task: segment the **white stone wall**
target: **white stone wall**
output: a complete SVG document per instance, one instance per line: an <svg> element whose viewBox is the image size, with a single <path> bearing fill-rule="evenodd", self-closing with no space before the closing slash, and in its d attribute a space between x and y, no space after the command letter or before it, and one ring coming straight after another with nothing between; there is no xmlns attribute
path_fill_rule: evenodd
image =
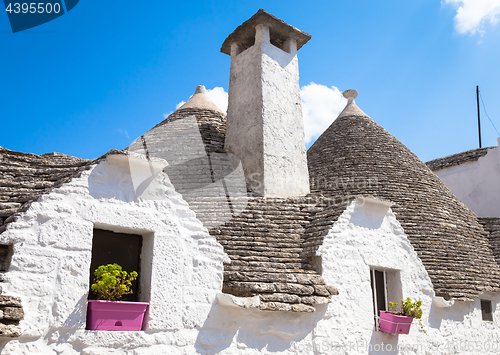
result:
<svg viewBox="0 0 500 355"><path fill-rule="evenodd" d="M488 150L486 155L477 161L469 162L435 171L436 174L451 191L470 209L480 217L500 217L500 149L498 147ZM498 143L500 147L500 137Z"/></svg>
<svg viewBox="0 0 500 355"><path fill-rule="evenodd" d="M450 307L438 308L433 301L434 294L430 278L391 209L386 205L361 199L353 202L334 225L317 253L322 256L323 266L323 276L326 282L337 287L340 295L333 297L324 316L315 329L313 348L316 354L330 354L334 353L351 354L451 354L459 353L478 354L488 353L495 354L500 353L500 294L484 294L483 298L491 300L494 311L494 322L483 322L481 314L480 299L470 302L456 302ZM415 319L408 335L392 335L381 332L374 331L373 302L370 280L370 267L391 272L398 275L400 282L388 282L388 301L399 301L396 296L410 297L414 300L422 300L424 313L421 321L428 335L421 331L418 323ZM495 351L477 350L481 346L488 346ZM342 345L344 351L332 351ZM475 351L462 351L466 347Z"/></svg>
<svg viewBox="0 0 500 355"><path fill-rule="evenodd" d="M128 353L141 354L145 348L158 349L158 353L170 353L170 349L179 349L188 345L192 350L196 335L195 327L202 326L222 285L224 252L221 246L210 236L180 195L175 192L166 175L159 172L145 193L141 190L142 198L138 199L132 182L127 158L111 156L77 178L41 198L0 236L1 244L13 244L13 255L10 268L2 287L4 293L20 297L26 317L20 324L23 334L19 339L2 338L2 354L123 354ZM139 296L141 301L150 301L148 328L147 332L113 332L85 330L93 231L94 227L113 231L144 235L141 261L142 291Z"/></svg>
<svg viewBox="0 0 500 355"><path fill-rule="evenodd" d="M438 308L433 302L432 284L426 271L389 206L377 202L360 200L351 204L331 229L318 253L322 259L323 276L326 282L338 288L340 293L327 305L320 305L313 314L263 311L218 305L216 295L221 291L224 254L220 245L209 235L170 184L167 177L160 173L148 189L149 200L137 199L125 164L119 159L108 159L68 184L54 191L37 202L2 234L0 243L14 243L14 256L3 286L4 293L21 297L26 317L21 323L24 336L14 339L2 339L0 345L1 354L84 354L88 355L149 354L443 354L496 354L500 352L500 298L498 294L484 294L483 298L493 300L494 322L482 322L479 299L473 302L457 302L449 308ZM143 234L144 238L142 271L151 273L150 285L142 286L141 300L151 299L148 330L135 332L85 331L85 323L92 235L93 227ZM389 297L410 297L423 301L424 316L422 320L428 336L420 330L415 320L409 335L389 335L374 330L373 307L369 273L370 267L392 270L396 276L391 282L397 287L389 291Z"/></svg>

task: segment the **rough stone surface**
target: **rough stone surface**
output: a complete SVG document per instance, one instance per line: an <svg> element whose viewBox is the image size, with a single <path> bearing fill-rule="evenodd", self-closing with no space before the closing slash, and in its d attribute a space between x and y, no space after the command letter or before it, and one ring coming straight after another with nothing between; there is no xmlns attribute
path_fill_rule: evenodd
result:
<svg viewBox="0 0 500 355"><path fill-rule="evenodd" d="M242 297L260 296L260 306L261 310L280 310L306 312L314 311L312 305L328 303L331 296L338 293L335 287L326 285L323 279L311 262L303 253L304 236L314 214L318 198L310 197L284 199L270 198L252 198L243 212L221 226L211 229L210 233L222 244L232 263L225 264L223 292Z"/></svg>
<svg viewBox="0 0 500 355"><path fill-rule="evenodd" d="M19 326L17 325L0 323L0 337L19 337L21 334L21 330Z"/></svg>
<svg viewBox="0 0 500 355"><path fill-rule="evenodd" d="M488 234L488 238L490 246L493 252L496 262L500 265L500 218L496 217L492 218L486 218L482 217L484 218L479 218L480 223L482 224L485 230Z"/></svg>
<svg viewBox="0 0 500 355"><path fill-rule="evenodd" d="M287 38L294 38L297 43L297 50L310 40L312 36L288 24L276 17L270 14L263 9L259 9L257 13L234 30L225 40L220 51L228 55L231 55L231 45L234 43L240 43L242 51L254 45L255 41L255 27L259 24L264 23L272 27L274 31L272 41L272 43L278 47L280 47L286 42Z"/></svg>
<svg viewBox="0 0 500 355"><path fill-rule="evenodd" d="M330 131L311 152L313 160L335 169L321 171L321 165L310 165L313 175L324 174L326 185L307 197L282 199L253 198L237 213L211 228L231 258L226 256L216 238L210 236L182 197L169 181L180 177L171 169L169 175L162 173L165 164L144 152L139 158L130 152L116 152L90 164L89 170L78 173L66 183L47 191L9 222L0 237L0 244L12 245L12 262L7 273L1 274L2 288L16 297L0 296L0 314L21 314L15 307L24 306L25 318L18 327L6 318L0 322L0 334L19 339L1 338L1 354L127 355L180 354L446 354L454 353L499 354L500 297L498 292L486 292L484 270L478 268L478 262L490 269L492 283L496 282L496 269L491 264L491 252L483 251L487 241L475 218L445 190L400 143L366 117L351 117L348 112L363 112L352 105L338 121L340 140ZM151 301L147 330L134 332L87 331L85 327L92 231L94 227L143 235L140 299ZM424 312L422 320L426 335L414 323L408 335L396 336L376 331L370 282L370 268L384 269L388 276L388 297L392 300L405 296L422 300ZM482 321L480 298L468 302L456 301L451 307L437 308L433 300L437 291L464 289L464 300L475 296L492 301L494 322ZM188 114L182 120L199 135L199 113L217 118L213 111L176 112L172 117ZM495 249L498 220L483 219L491 247ZM234 293L256 295L243 299L225 294L217 296L222 288L233 288ZM201 133L200 152L223 141L207 141ZM134 168L151 168L151 175L144 174L134 177ZM210 221L208 196L204 211L195 212ZM174 155L169 166L186 162ZM7 203L4 210L20 207ZM339 294L328 303L329 295Z"/></svg>
<svg viewBox="0 0 500 355"><path fill-rule="evenodd" d="M24 318L24 314L21 303L20 298L12 296L0 295L0 337L17 337L21 335L21 331L19 326L19 322Z"/></svg>
<svg viewBox="0 0 500 355"><path fill-rule="evenodd" d="M226 118L224 114L218 111L201 108L187 107L183 106L130 145L127 149L132 152L166 160L169 164L164 170L177 191L182 195L196 215L208 228L220 225L240 212L246 207L247 199L247 190L240 160L224 150L225 128ZM199 96L197 100L205 103L209 99L204 92L194 94Z"/></svg>
<svg viewBox="0 0 500 355"><path fill-rule="evenodd" d="M336 206L349 204L356 196L374 197L393 203L392 208L419 257L426 268L438 296L451 297L458 300L474 300L482 291L500 291L500 270L493 257L486 235L475 214L459 201L429 168L400 142L366 115L340 116L318 139L308 151L308 159L312 191L320 193L331 199L332 206L319 214L329 214L327 223L342 211ZM325 230L320 220L315 222L318 226L319 234L313 234L310 242L306 241L310 249L310 255L314 255L315 248L321 246Z"/></svg>
<svg viewBox="0 0 500 355"><path fill-rule="evenodd" d="M152 332L163 331L170 332L174 329L200 327L207 316L216 294L222 288L223 270L222 260L225 256L222 248L197 219L187 204L175 190L164 173L160 171L148 185L149 196L163 196L157 199L138 198L132 181L129 160L134 159L132 153L121 152L120 155L108 155L63 186L53 189L37 201L32 202L29 208L0 235L0 243L13 245L13 255L10 268L2 285L4 292L18 297L0 296L0 309L4 314L0 323L17 321L23 318L18 327L13 323L10 332L6 327L3 333L35 339L54 337L65 342L82 344L91 341L94 332L85 330L87 297L89 286L92 232L94 227L124 233L138 233L143 235L143 248L141 256L141 272L143 283L140 287L139 300L150 301L148 330ZM9 342L13 354L31 353L32 348L25 348ZM40 351L48 351L48 343L38 341ZM114 348L112 344L107 340L97 348ZM79 340L74 339L77 330L81 331ZM200 299L188 295L206 295ZM78 351L83 351L82 345L75 345ZM173 299L187 301L175 302L164 302Z"/></svg>
<svg viewBox="0 0 500 355"><path fill-rule="evenodd" d="M3 319L10 320L19 321L23 319L24 317L24 313L21 307L3 307L1 308L3 315Z"/></svg>

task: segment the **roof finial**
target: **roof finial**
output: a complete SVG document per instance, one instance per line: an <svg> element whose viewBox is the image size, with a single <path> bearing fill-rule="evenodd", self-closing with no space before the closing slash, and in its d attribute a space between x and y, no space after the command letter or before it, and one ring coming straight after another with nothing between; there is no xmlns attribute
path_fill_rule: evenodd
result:
<svg viewBox="0 0 500 355"><path fill-rule="evenodd" d="M196 87L195 94L200 93L206 93L206 89L204 85L199 85Z"/></svg>
<svg viewBox="0 0 500 355"><path fill-rule="evenodd" d="M191 96L189 100L179 107L178 110L183 109L191 108L198 109L205 109L219 112L225 114L217 105L212 102L207 93L207 91L204 85L198 85L196 88L195 93Z"/></svg>
<svg viewBox="0 0 500 355"><path fill-rule="evenodd" d="M350 90L346 90L343 92L343 96L347 99L348 99L348 103L346 104L349 104L354 101L354 100L358 95L358 91L353 89L348 89Z"/></svg>

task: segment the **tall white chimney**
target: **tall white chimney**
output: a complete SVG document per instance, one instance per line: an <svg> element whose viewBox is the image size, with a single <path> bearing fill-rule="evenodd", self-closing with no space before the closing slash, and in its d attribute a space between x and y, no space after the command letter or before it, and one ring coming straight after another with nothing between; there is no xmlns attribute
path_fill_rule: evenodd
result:
<svg viewBox="0 0 500 355"><path fill-rule="evenodd" d="M227 37L220 51L231 56L229 95L225 146L228 151L236 155L241 159L248 188L259 196L274 197L302 196L309 193L309 178L307 165L299 81L297 51L312 37L288 24L260 9L255 15L241 25Z"/></svg>

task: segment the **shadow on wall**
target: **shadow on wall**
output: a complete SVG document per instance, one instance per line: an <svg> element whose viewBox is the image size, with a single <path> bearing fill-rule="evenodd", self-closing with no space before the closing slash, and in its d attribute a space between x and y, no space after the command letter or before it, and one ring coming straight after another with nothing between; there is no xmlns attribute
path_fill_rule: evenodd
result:
<svg viewBox="0 0 500 355"><path fill-rule="evenodd" d="M352 214L351 222L353 225L362 227L374 230L381 228L389 209L390 205L383 203L379 203L374 200L367 198L359 198L358 196L356 205L354 210Z"/></svg>
<svg viewBox="0 0 500 355"><path fill-rule="evenodd" d="M87 294L84 294L75 306L75 308L70 314L63 324L63 328L79 328L86 325L87 303Z"/></svg>
<svg viewBox="0 0 500 355"><path fill-rule="evenodd" d="M469 308L471 302L455 302L454 306L443 308L437 307L433 304L431 305L429 319L428 319L430 327L435 329L439 329L443 320L445 320L464 323L464 314L472 312L473 308L468 310L465 308Z"/></svg>
<svg viewBox="0 0 500 355"><path fill-rule="evenodd" d="M399 339L399 335L395 335L373 330L369 345L368 346L368 354L373 355L379 354L390 355L395 354L399 354L398 347Z"/></svg>
<svg viewBox="0 0 500 355"><path fill-rule="evenodd" d="M300 342L304 340L308 348L312 348L313 331L319 320L323 319L328 305L317 305L315 313L306 313L263 311L255 309L245 309L238 307L224 307L214 303L205 322L201 328L195 343L196 351L201 354L216 354L230 347L234 342L239 349L254 349L260 351L264 349L270 352L277 352L296 349L299 354Z"/></svg>
<svg viewBox="0 0 500 355"><path fill-rule="evenodd" d="M53 329L43 336L46 344L54 343L58 344L71 343L71 340L75 338L75 334L85 328L86 323L87 301L87 294L84 294L78 301L70 315L66 318L61 326ZM37 341L37 337L29 337L17 338L9 338L11 337L0 338L0 353L4 354L4 350L9 354L15 354L19 353L19 349L24 349L23 354L27 353L28 349L36 349L36 346L32 345L31 344ZM82 352L86 345L82 343L72 343L71 345L67 345L68 348L79 352ZM13 350L8 347L11 342L16 350ZM54 303L53 308L57 307Z"/></svg>
<svg viewBox="0 0 500 355"><path fill-rule="evenodd" d="M104 198L105 199L117 199L126 202L133 202L136 194L134 188L128 164L119 164L115 162L103 161L98 164L92 171L89 177L89 192L92 197L96 199Z"/></svg>
<svg viewBox="0 0 500 355"><path fill-rule="evenodd" d="M47 343L55 342L56 343L64 343L71 342L70 340L74 338L76 333L82 330L82 327L84 330L86 325L87 303L88 294L84 294L80 299L76 305L75 308L64 322L62 328L55 328L47 333L44 337ZM70 344L74 349L81 352L84 348L84 344ZM33 339L26 339L26 342L33 341Z"/></svg>

